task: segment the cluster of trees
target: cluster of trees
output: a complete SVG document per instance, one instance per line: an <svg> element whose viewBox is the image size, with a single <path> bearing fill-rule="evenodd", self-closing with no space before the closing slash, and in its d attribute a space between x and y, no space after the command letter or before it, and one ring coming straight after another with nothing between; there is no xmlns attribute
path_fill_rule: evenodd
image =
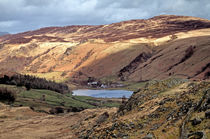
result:
<svg viewBox="0 0 210 139"><path fill-rule="evenodd" d="M11 103L13 103L15 101L16 97L16 91L11 89L9 89L5 87L1 87L0 90L0 101L4 101L5 103L5 101Z"/></svg>
<svg viewBox="0 0 210 139"><path fill-rule="evenodd" d="M27 90L30 90L31 88L36 89L46 89L58 92L59 93L63 93L61 94L67 93L71 93L71 92L66 84L59 83L53 82L55 81L50 81L43 78L39 78L34 76L26 75L16 74L10 77L6 75L0 78L0 84L6 84L20 86L25 86Z"/></svg>

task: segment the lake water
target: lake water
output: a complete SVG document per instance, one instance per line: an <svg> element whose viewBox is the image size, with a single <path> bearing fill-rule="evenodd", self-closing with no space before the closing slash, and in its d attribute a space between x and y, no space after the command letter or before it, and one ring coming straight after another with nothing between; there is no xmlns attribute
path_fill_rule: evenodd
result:
<svg viewBox="0 0 210 139"><path fill-rule="evenodd" d="M122 98L122 96L126 96L124 97L129 98L132 94L133 92L132 91L122 90L96 90L84 89L80 89L78 90L73 90L73 95L84 96L88 96L100 98Z"/></svg>

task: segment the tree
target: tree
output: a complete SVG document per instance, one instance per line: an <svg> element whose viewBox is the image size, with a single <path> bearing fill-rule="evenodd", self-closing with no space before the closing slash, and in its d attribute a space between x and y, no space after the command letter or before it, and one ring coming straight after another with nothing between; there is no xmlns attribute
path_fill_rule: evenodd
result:
<svg viewBox="0 0 210 139"><path fill-rule="evenodd" d="M14 102L16 98L16 93L18 93L14 90L9 89L5 87L1 87L0 90L0 100L5 102L6 101L9 103L13 103Z"/></svg>
<svg viewBox="0 0 210 139"><path fill-rule="evenodd" d="M26 83L25 86L28 92L31 88L31 84L30 83Z"/></svg>

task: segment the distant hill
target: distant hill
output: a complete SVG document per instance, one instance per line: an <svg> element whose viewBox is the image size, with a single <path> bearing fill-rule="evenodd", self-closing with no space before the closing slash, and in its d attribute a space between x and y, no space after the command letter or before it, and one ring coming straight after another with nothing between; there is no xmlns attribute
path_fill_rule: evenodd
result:
<svg viewBox="0 0 210 139"><path fill-rule="evenodd" d="M2 36L10 33L6 32L0 32L0 36Z"/></svg>
<svg viewBox="0 0 210 139"><path fill-rule="evenodd" d="M6 70L35 75L62 82L67 80L79 82L87 81L91 77L98 80L105 80L140 81L145 81L155 79L164 79L170 77L175 77L191 79L208 79L210 74L210 52L210 20L187 16L161 15L149 19L141 20L133 20L105 25L82 25L59 27L48 27L22 33L2 36L0 38L0 44L4 45L0 51L0 71L6 71Z"/></svg>

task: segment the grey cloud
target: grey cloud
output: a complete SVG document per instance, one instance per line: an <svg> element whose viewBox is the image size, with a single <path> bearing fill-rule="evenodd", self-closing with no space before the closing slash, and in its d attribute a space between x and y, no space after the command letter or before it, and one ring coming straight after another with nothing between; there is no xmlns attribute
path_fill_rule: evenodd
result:
<svg viewBox="0 0 210 139"><path fill-rule="evenodd" d="M105 24L122 21L124 20L135 19L149 18L158 15L163 14L167 14L186 15L200 17L210 19L209 9L210 9L210 0L163 0L99 0L0 0L0 31L6 31L14 33L19 32L36 29L43 27L50 26L62 26L78 24L82 25L85 24L91 24L95 25L100 24Z"/></svg>
<svg viewBox="0 0 210 139"><path fill-rule="evenodd" d="M45 6L51 4L52 4L56 1L54 0L24 0L24 5L27 6L42 6L40 7Z"/></svg>

